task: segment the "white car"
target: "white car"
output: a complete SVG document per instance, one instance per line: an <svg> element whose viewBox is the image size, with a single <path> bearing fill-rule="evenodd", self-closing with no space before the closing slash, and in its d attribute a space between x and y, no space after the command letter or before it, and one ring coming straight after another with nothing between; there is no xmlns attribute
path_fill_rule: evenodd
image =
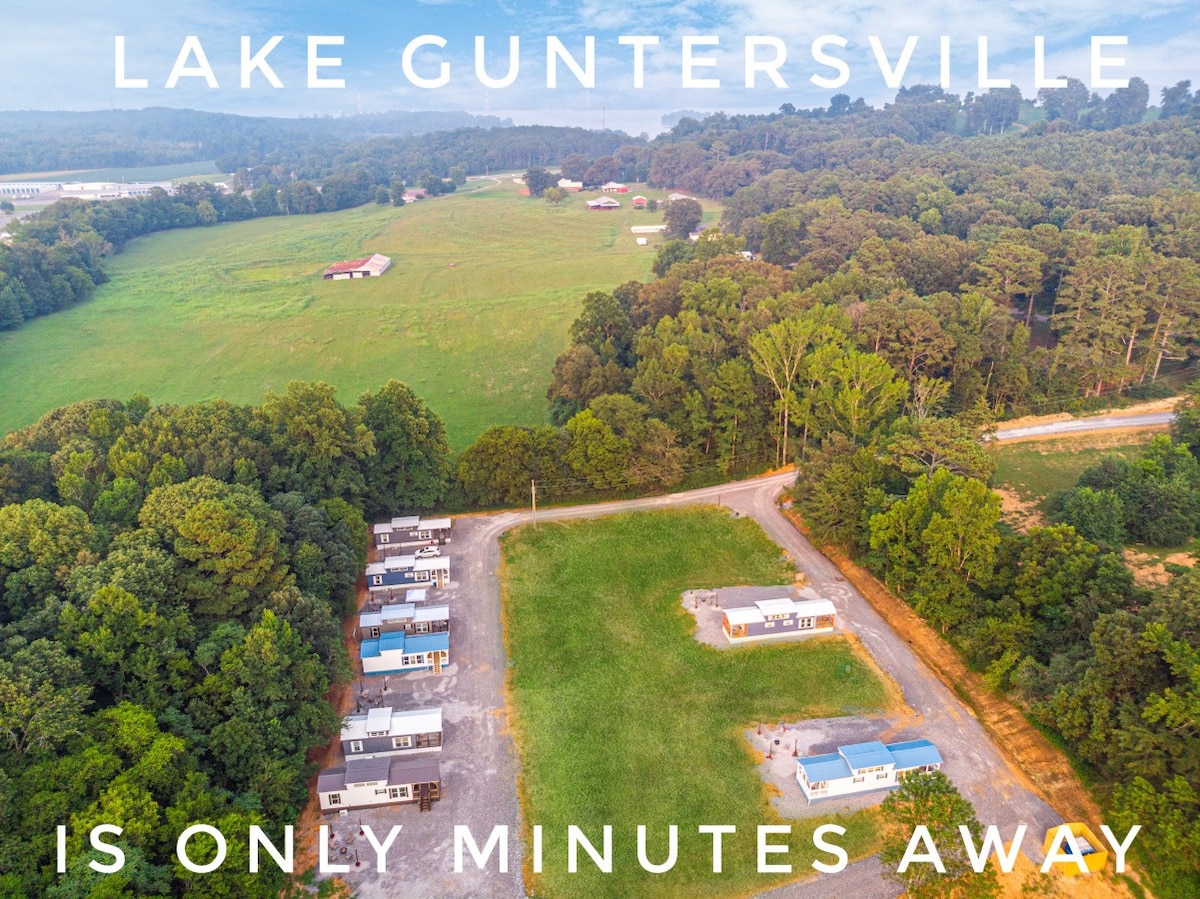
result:
<svg viewBox="0 0 1200 899"><path fill-rule="evenodd" d="M414 557L420 559L424 558L441 557L441 549L436 546L427 546L419 549L414 553Z"/></svg>

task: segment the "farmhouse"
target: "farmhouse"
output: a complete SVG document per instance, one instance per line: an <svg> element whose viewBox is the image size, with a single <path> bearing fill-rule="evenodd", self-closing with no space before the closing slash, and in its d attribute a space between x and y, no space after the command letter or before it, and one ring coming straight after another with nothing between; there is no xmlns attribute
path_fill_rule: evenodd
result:
<svg viewBox="0 0 1200 899"><path fill-rule="evenodd" d="M376 638L385 633L402 632L410 635L445 632L449 630L449 606L444 604L429 606L417 606L414 600L405 603L384 605L379 611L365 611L360 613L359 622L360 635L364 638Z"/></svg>
<svg viewBox="0 0 1200 899"><path fill-rule="evenodd" d="M605 193L628 193L629 189L626 185L619 183L610 181L601 186L601 191Z"/></svg>
<svg viewBox="0 0 1200 899"><path fill-rule="evenodd" d="M369 759L429 751L441 751L443 735L442 712L440 708L409 711L396 711L390 707L370 709L366 714L347 717L341 731L342 748L347 759Z"/></svg>
<svg viewBox="0 0 1200 899"><path fill-rule="evenodd" d="M418 516L399 516L388 522L373 525L373 531L376 548L383 551L387 555L400 554L404 547L413 545L446 544L451 542L451 518L425 518Z"/></svg>
<svg viewBox="0 0 1200 899"><path fill-rule="evenodd" d="M833 631L835 624L835 607L831 601L819 598L811 588L806 587L799 593L804 599L797 601L787 597L775 598L756 601L752 605L725 609L722 615L722 629L729 642L736 643L790 636L797 633L817 633Z"/></svg>
<svg viewBox="0 0 1200 899"><path fill-rule="evenodd" d="M380 276L391 266L391 259L381 254L376 253L366 258L335 263L327 268L323 274L324 280L344 280Z"/></svg>
<svg viewBox="0 0 1200 899"><path fill-rule="evenodd" d="M370 563L366 568L367 585L372 599L378 601L389 600L415 587L444 587L450 578L450 562L448 557L418 558L411 555L389 557L379 562Z"/></svg>
<svg viewBox="0 0 1200 899"><path fill-rule="evenodd" d="M885 745L878 741L872 741L838 747L837 752L797 759L797 780L808 801L896 787L905 777L914 772L939 770L943 760L936 747L930 741L922 739Z"/></svg>
<svg viewBox="0 0 1200 899"><path fill-rule="evenodd" d="M441 797L440 767L435 759L384 758L380 759L350 759L345 765L321 771L318 777L317 789L322 811L335 812L347 809L405 803L418 803L422 811L428 811L432 802Z"/></svg>
<svg viewBox="0 0 1200 899"><path fill-rule="evenodd" d="M379 638L364 640L359 650L364 676L369 676L400 673L410 671L429 670L438 675L449 663L449 632L410 636L402 632L383 633Z"/></svg>
<svg viewBox="0 0 1200 899"><path fill-rule="evenodd" d="M587 201L588 208L593 211L598 210L612 210L620 208L620 203L610 197L603 197L596 199Z"/></svg>

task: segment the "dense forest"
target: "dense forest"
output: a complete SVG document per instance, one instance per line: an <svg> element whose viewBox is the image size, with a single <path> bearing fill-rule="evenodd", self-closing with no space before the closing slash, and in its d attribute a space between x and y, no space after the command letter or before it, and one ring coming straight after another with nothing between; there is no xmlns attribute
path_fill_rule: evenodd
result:
<svg viewBox="0 0 1200 899"><path fill-rule="evenodd" d="M441 422L407 387L393 381L346 408L323 383L294 382L255 408L222 403L152 407L146 397L77 403L51 412L34 425L8 435L0 448L0 883L4 896L276 896L280 874L247 875L247 827L258 823L276 839L306 801L307 751L335 734L340 720L325 696L330 684L350 677L340 620L354 608L354 585L365 565L368 519L402 508L429 508L444 490L448 451ZM176 835L193 822L213 824L230 838L230 860L217 873L195 876L172 860ZM88 868L88 860L111 861L85 846L86 830L99 823L121 826L122 872L104 876ZM54 875L56 826L69 824L67 875Z"/></svg>

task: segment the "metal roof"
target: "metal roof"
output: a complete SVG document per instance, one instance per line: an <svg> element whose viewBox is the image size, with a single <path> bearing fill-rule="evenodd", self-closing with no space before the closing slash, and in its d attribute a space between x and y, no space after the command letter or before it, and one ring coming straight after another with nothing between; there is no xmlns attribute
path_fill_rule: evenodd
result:
<svg viewBox="0 0 1200 899"><path fill-rule="evenodd" d="M451 518L445 516L444 518L428 519L420 519L419 530L438 530L451 528Z"/></svg>
<svg viewBox="0 0 1200 899"><path fill-rule="evenodd" d="M414 616L414 621L419 622L439 621L448 620L449 616L449 605L437 605L433 606L423 607L416 610Z"/></svg>
<svg viewBox="0 0 1200 899"><path fill-rule="evenodd" d="M410 637L405 642L403 648L406 653L416 653L440 650L449 650L449 633L440 633L439 634L419 635Z"/></svg>
<svg viewBox="0 0 1200 899"><path fill-rule="evenodd" d="M890 751L895 761L897 769L907 769L926 765L941 764L943 760L935 745L924 739L892 744L888 744L886 748Z"/></svg>
<svg viewBox="0 0 1200 899"><path fill-rule="evenodd" d="M440 766L437 760L426 756L418 758L393 757L391 761L389 776L389 785L428 783L440 783Z"/></svg>
<svg viewBox="0 0 1200 899"><path fill-rule="evenodd" d="M439 732L443 729L441 708L404 711L397 711L390 707L369 710L367 714L348 717L343 725L341 736L342 741L363 739L370 733L386 732L386 736ZM370 720L374 714L377 720Z"/></svg>
<svg viewBox="0 0 1200 899"><path fill-rule="evenodd" d="M790 598L785 597L774 599L756 601L755 606L765 615L793 614L795 610L795 605Z"/></svg>
<svg viewBox="0 0 1200 899"><path fill-rule="evenodd" d="M834 780L853 775L844 758L838 752L797 759L798 766L803 769L809 783Z"/></svg>
<svg viewBox="0 0 1200 899"><path fill-rule="evenodd" d="M416 528L420 521L420 516L396 516L391 521L391 527L396 530L411 529Z"/></svg>
<svg viewBox="0 0 1200 899"><path fill-rule="evenodd" d="M385 782L389 780L390 758L382 758L365 759L353 758L346 762L344 778L347 785L351 784L377 782Z"/></svg>
<svg viewBox="0 0 1200 899"><path fill-rule="evenodd" d="M380 614L383 621L394 621L414 618L415 605L410 602L384 605L380 610Z"/></svg>
<svg viewBox="0 0 1200 899"><path fill-rule="evenodd" d="M850 768L857 770L878 766L888 766L894 764L894 759L886 747L879 741L869 741L861 743L845 745L838 748L839 753L845 758Z"/></svg>

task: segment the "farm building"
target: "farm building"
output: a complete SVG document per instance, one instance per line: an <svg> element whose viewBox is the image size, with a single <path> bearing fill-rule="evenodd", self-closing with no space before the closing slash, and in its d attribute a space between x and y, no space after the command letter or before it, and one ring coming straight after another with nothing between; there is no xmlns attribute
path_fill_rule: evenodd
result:
<svg viewBox="0 0 1200 899"><path fill-rule="evenodd" d="M629 189L626 185L619 183L610 181L602 185L600 189L605 193L628 193Z"/></svg>
<svg viewBox="0 0 1200 899"><path fill-rule="evenodd" d="M835 626L835 607L831 601L819 598L812 589L805 587L799 594L805 598L798 601L785 597L758 600L751 605L724 609L722 616L722 629L730 643L736 643L790 636L799 633L818 633L832 631Z"/></svg>
<svg viewBox="0 0 1200 899"><path fill-rule="evenodd" d="M610 197L603 197L596 199L587 201L588 208L593 211L598 210L612 210L620 208L620 203Z"/></svg>
<svg viewBox="0 0 1200 899"><path fill-rule="evenodd" d="M648 238L644 237L635 238L636 245L641 246L648 246Z"/></svg>
<svg viewBox="0 0 1200 899"><path fill-rule="evenodd" d="M648 201L646 197L638 195L632 198L632 205L634 209L644 209L648 206Z"/></svg>
<svg viewBox="0 0 1200 899"><path fill-rule="evenodd" d="M367 584L373 601L390 600L415 587L444 587L450 579L450 562L448 557L417 558L412 555L387 557L382 561L371 563L366 567Z"/></svg>
<svg viewBox="0 0 1200 899"><path fill-rule="evenodd" d="M568 192L579 192L583 190L583 184L579 181L573 181L562 177L557 183L557 187Z"/></svg>
<svg viewBox="0 0 1200 899"><path fill-rule="evenodd" d="M366 714L347 717L343 725L340 738L346 759L368 759L428 751L441 751L443 734L442 713L440 708L409 711L396 711L390 707L370 709Z"/></svg>
<svg viewBox="0 0 1200 899"><path fill-rule="evenodd" d="M365 639L376 638L385 633L402 632L410 635L445 632L449 630L449 606L444 604L428 606L418 606L414 600L405 603L384 605L379 611L365 611L360 613L359 622L360 636ZM408 597L412 600L411 593L422 592L413 589Z"/></svg>
<svg viewBox="0 0 1200 899"><path fill-rule="evenodd" d="M377 253L365 258L335 263L327 268L323 274L324 280L347 280L351 279L381 276L391 266L391 258Z"/></svg>
<svg viewBox="0 0 1200 899"><path fill-rule="evenodd" d="M449 632L411 636L401 632L383 633L379 638L364 640L360 648L360 655L364 676L370 676L428 670L439 675L445 666L449 664Z"/></svg>
<svg viewBox="0 0 1200 899"><path fill-rule="evenodd" d="M643 225L631 226L630 231L635 234L648 234L665 233L667 229L666 224L659 224L657 225Z"/></svg>
<svg viewBox="0 0 1200 899"><path fill-rule="evenodd" d="M450 518L423 518L419 516L402 516L393 518L390 522L375 524L373 528L375 546L387 555L400 554L404 547L414 545L446 544L451 542L451 531L452 523Z"/></svg>
<svg viewBox="0 0 1200 899"><path fill-rule="evenodd" d="M422 811L429 810L431 803L441 797L440 767L435 759L384 758L380 759L350 759L345 765L321 771L318 777L317 789L322 812L337 812L348 809L405 803L417 803Z"/></svg>
<svg viewBox="0 0 1200 899"><path fill-rule="evenodd" d="M837 752L797 759L797 780L807 800L814 800L896 787L911 772L939 770L943 760L934 744L925 739L884 745L879 740L838 747Z"/></svg>
<svg viewBox="0 0 1200 899"><path fill-rule="evenodd" d="M673 192L668 195L668 199L670 202L674 202L685 199L692 199L692 196L679 192Z"/></svg>

